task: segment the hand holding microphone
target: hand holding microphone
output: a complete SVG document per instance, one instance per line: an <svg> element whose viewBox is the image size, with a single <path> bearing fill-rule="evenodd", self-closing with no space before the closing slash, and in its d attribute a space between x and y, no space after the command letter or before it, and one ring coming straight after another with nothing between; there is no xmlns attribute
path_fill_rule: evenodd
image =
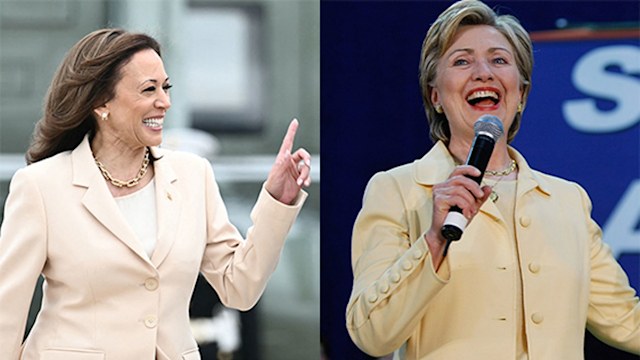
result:
<svg viewBox="0 0 640 360"><path fill-rule="evenodd" d="M475 122L474 127L475 137L465 165L470 165L478 169L480 173L478 176L464 175L478 184L480 184L482 179L496 142L502 136L504 131L500 119L492 115L483 115ZM441 230L442 235L446 241L443 257L446 255L451 242L459 240L468 223L468 219L462 214L462 210L457 206L453 206L449 210Z"/></svg>

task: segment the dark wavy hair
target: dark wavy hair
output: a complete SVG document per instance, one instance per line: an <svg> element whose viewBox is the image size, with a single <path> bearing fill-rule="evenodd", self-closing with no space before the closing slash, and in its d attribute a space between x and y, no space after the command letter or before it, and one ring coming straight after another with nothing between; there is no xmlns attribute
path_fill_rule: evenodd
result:
<svg viewBox="0 0 640 360"><path fill-rule="evenodd" d="M64 151L71 150L78 146L86 134L95 132L97 120L93 110L97 107L106 103L114 97L115 86L121 78L121 70L137 52L151 48L161 56L160 45L156 40L145 34L131 33L121 29L100 29L88 34L71 48L57 69L45 98L43 116L36 125L26 157L28 164L42 160Z"/></svg>

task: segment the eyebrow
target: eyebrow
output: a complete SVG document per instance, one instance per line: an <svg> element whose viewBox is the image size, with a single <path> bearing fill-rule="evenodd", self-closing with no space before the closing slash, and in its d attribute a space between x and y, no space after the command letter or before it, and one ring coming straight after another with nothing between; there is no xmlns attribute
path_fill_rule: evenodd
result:
<svg viewBox="0 0 640 360"><path fill-rule="evenodd" d="M158 83L158 80L154 79L147 79L143 81L138 85L141 87L146 83L149 82L156 84ZM162 82L165 83L169 82L170 77L168 77Z"/></svg>
<svg viewBox="0 0 640 360"><path fill-rule="evenodd" d="M454 50L445 57L449 58L452 57L455 53L462 52L472 54L476 51L475 50L470 48L460 48L462 49L458 49ZM509 49L502 47L493 47L488 49L488 53L493 53L497 51L504 51L511 55L513 55Z"/></svg>

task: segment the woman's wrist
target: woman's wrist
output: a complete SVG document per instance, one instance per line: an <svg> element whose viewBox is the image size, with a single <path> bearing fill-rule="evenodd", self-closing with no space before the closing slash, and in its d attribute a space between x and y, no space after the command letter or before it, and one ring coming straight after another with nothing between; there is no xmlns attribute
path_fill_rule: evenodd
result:
<svg viewBox="0 0 640 360"><path fill-rule="evenodd" d="M437 272L444 259L443 254L446 243L445 239L440 236L438 230L431 229L423 236L426 242L430 253L434 268Z"/></svg>

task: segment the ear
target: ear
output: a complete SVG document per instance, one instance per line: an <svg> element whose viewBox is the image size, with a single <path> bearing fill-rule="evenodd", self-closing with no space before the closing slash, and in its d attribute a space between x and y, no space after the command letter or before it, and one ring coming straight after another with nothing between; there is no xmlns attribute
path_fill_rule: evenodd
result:
<svg viewBox="0 0 640 360"><path fill-rule="evenodd" d="M520 87L520 97L519 102L522 104L525 96L525 91L527 87L527 85L523 83Z"/></svg>
<svg viewBox="0 0 640 360"><path fill-rule="evenodd" d="M434 107L438 104L439 104L439 93L437 88L435 87L431 87L430 97L431 99L431 103L432 103Z"/></svg>
<svg viewBox="0 0 640 360"><path fill-rule="evenodd" d="M521 92L518 102L518 104L520 104L524 105L524 92Z"/></svg>
<svg viewBox="0 0 640 360"><path fill-rule="evenodd" d="M96 117L96 119L101 119L103 113L105 113L109 114L109 110L107 104L105 104L95 108L94 109L93 111Z"/></svg>

